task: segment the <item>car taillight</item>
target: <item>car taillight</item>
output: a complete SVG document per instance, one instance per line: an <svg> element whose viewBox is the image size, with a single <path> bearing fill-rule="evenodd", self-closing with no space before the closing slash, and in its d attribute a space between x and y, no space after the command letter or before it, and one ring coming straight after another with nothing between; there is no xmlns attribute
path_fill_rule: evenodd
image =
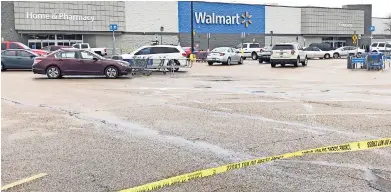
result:
<svg viewBox="0 0 391 192"><path fill-rule="evenodd" d="M41 59L34 59L34 61L33 65L37 64L42 61L41 60Z"/></svg>
<svg viewBox="0 0 391 192"><path fill-rule="evenodd" d="M224 53L220 53L220 56L224 56L225 54Z"/></svg>
<svg viewBox="0 0 391 192"><path fill-rule="evenodd" d="M263 52L263 49L260 49L260 52Z"/></svg>
<svg viewBox="0 0 391 192"><path fill-rule="evenodd" d="M187 55L187 53L182 53L182 56L186 57Z"/></svg>
<svg viewBox="0 0 391 192"><path fill-rule="evenodd" d="M104 48L104 52L107 52L107 50L108 49Z"/></svg>
<svg viewBox="0 0 391 192"><path fill-rule="evenodd" d="M295 54L295 50L291 50L291 54L294 55Z"/></svg>

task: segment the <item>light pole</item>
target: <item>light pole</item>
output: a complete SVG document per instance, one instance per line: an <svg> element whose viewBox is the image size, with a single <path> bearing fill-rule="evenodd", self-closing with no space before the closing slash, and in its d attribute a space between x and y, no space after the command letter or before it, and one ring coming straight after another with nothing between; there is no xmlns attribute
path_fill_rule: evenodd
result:
<svg viewBox="0 0 391 192"><path fill-rule="evenodd" d="M210 33L207 33L207 45L208 49L207 49L209 53L210 47Z"/></svg>
<svg viewBox="0 0 391 192"><path fill-rule="evenodd" d="M162 26L161 25L160 30L161 34L160 32L161 39L160 44L162 45L163 44L162 39L162 32L164 31L164 27Z"/></svg>
<svg viewBox="0 0 391 192"><path fill-rule="evenodd" d="M270 31L271 37L271 42L270 46L273 46L273 31Z"/></svg>
<svg viewBox="0 0 391 192"><path fill-rule="evenodd" d="M191 16L190 18L191 22L190 20L191 24L191 54L195 53L194 52L194 32L193 19L194 21L193 17L194 13L193 12L193 1L190 2L190 6L191 12L190 10Z"/></svg>

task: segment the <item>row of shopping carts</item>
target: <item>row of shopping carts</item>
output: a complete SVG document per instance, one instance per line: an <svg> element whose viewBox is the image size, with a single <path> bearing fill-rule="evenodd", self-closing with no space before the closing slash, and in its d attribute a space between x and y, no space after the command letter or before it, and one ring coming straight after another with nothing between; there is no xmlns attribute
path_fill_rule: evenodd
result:
<svg viewBox="0 0 391 192"><path fill-rule="evenodd" d="M349 56L347 59L347 68L350 69L358 69L359 65L361 69L374 70L383 70L391 67L391 55L390 53L376 52L371 52L367 53L364 53L358 56Z"/></svg>
<svg viewBox="0 0 391 192"><path fill-rule="evenodd" d="M160 58L154 58L146 56L144 57L136 57L129 59L125 59L121 57L123 56L117 55L113 56L112 55L112 59L125 61L129 63L133 70L132 75L139 73L147 76L151 75L153 71L161 71L164 75L168 72L173 73L178 71L182 68L191 68L193 63L193 61L189 59L182 59Z"/></svg>

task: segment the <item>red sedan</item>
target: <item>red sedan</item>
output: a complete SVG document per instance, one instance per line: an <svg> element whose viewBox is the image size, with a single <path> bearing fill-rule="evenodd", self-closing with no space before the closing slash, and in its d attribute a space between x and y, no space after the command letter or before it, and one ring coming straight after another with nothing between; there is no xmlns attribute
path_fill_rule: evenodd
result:
<svg viewBox="0 0 391 192"><path fill-rule="evenodd" d="M68 49L59 49L44 57L36 57L32 66L32 70L34 74L42 74L46 75L50 78L61 78L62 76L73 75L104 75L108 78L117 78L118 76L127 75L132 72L132 68L128 62L109 59L107 59L87 50L82 50L72 48Z"/></svg>
<svg viewBox="0 0 391 192"><path fill-rule="evenodd" d="M49 53L48 51L37 49L32 49L27 46L24 44L19 42L3 41L1 46L1 50L14 49L27 49L39 55L45 55Z"/></svg>

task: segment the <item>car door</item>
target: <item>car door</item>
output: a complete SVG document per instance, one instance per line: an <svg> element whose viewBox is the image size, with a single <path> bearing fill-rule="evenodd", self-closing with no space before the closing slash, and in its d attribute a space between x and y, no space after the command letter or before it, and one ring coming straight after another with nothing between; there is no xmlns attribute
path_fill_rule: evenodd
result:
<svg viewBox="0 0 391 192"><path fill-rule="evenodd" d="M15 50L7 50L2 53L2 62L5 68L12 69L17 69L22 68L22 66L19 61L21 60L17 59L17 51Z"/></svg>
<svg viewBox="0 0 391 192"><path fill-rule="evenodd" d="M317 58L323 58L325 53L325 52L320 49L317 47L313 47L314 57Z"/></svg>
<svg viewBox="0 0 391 192"><path fill-rule="evenodd" d="M315 57L313 48L315 47L307 47L307 48L303 50L306 52L307 56L307 58L314 58Z"/></svg>
<svg viewBox="0 0 391 192"><path fill-rule="evenodd" d="M237 62L239 62L241 57L241 55L237 53L237 51L233 48L231 48L232 54L234 55L236 63Z"/></svg>
<svg viewBox="0 0 391 192"><path fill-rule="evenodd" d="M88 75L99 75L103 74L104 69L103 62L104 62L95 55L88 51L81 51L77 53L79 53L80 59L82 61L79 68L83 74Z"/></svg>
<svg viewBox="0 0 391 192"><path fill-rule="evenodd" d="M341 47L338 52L339 55L342 56L347 56L349 53L349 47Z"/></svg>
<svg viewBox="0 0 391 192"><path fill-rule="evenodd" d="M22 58L20 59L21 67L25 69L31 69L32 67L33 62L34 64L34 58L38 55L36 55L25 50L21 50L17 51L18 58Z"/></svg>
<svg viewBox="0 0 391 192"><path fill-rule="evenodd" d="M67 51L63 52L60 52L56 54L56 59L60 64L60 69L64 74L69 75L81 75L83 74L81 70L79 69L82 63L82 60L77 57L76 51Z"/></svg>
<svg viewBox="0 0 391 192"><path fill-rule="evenodd" d="M153 63L154 66L158 66L160 65L164 66L167 65L169 59L173 59L172 58L168 52L167 54L167 48L165 47L153 47L151 48L152 54L152 58L154 58Z"/></svg>
<svg viewBox="0 0 391 192"><path fill-rule="evenodd" d="M159 64L160 62L160 60L157 60L152 52L152 48L150 47L145 47L141 49L134 54L133 58L130 63L133 67L139 67L144 64L140 61L146 59L150 59L151 62L150 63L151 65L155 65L155 66Z"/></svg>

